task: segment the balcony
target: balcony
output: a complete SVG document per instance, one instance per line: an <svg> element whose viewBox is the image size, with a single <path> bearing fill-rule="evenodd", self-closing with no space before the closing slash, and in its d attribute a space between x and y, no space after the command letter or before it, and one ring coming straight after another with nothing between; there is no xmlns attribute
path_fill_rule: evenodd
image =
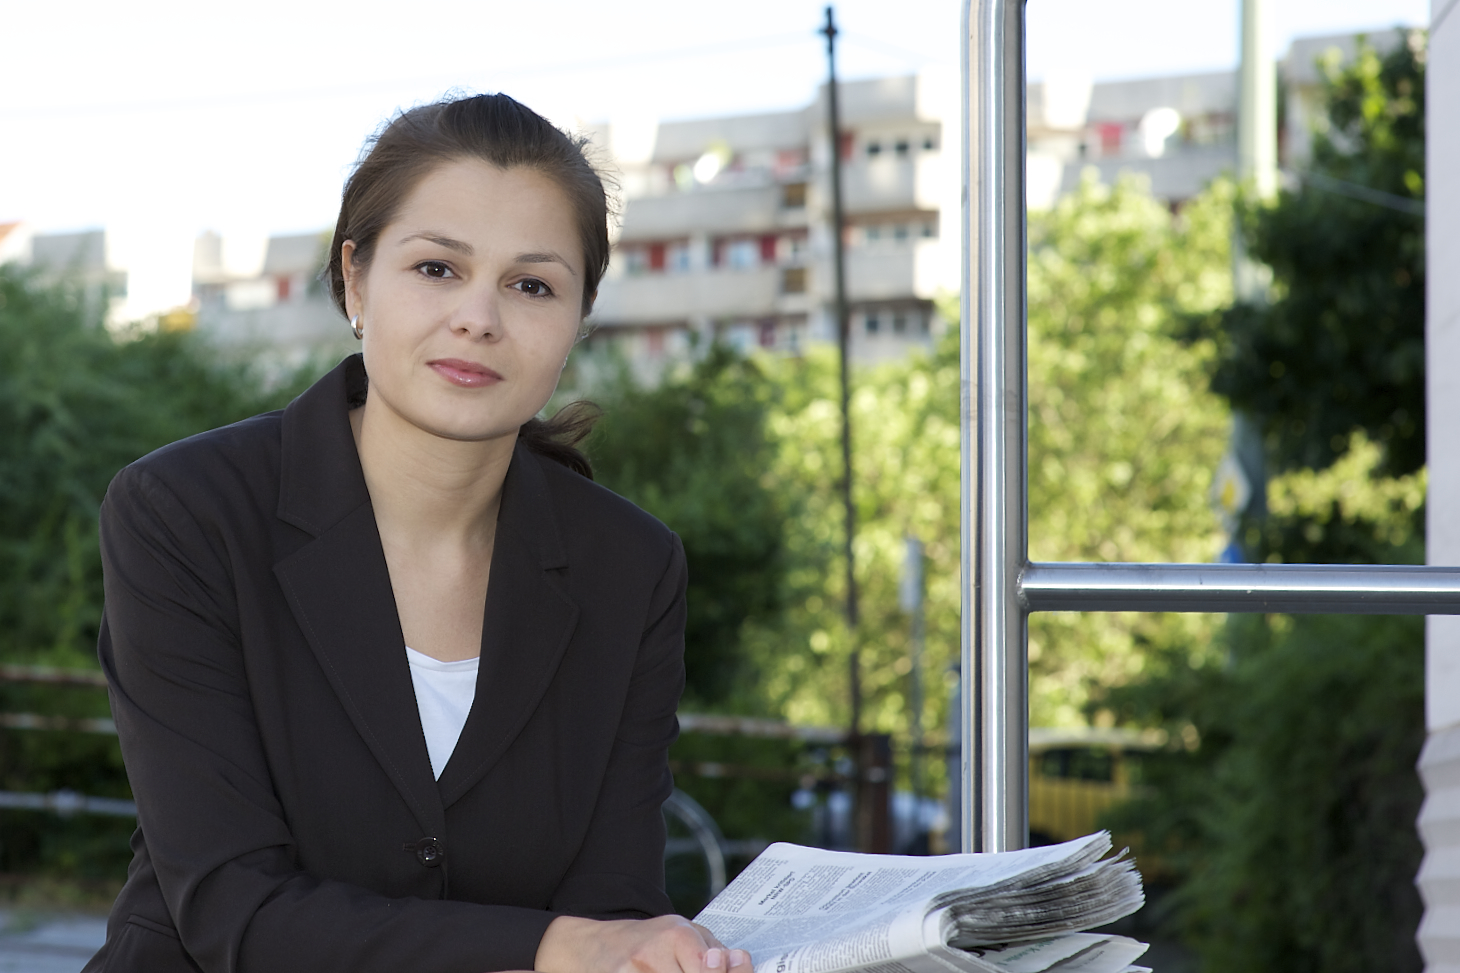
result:
<svg viewBox="0 0 1460 973"><path fill-rule="evenodd" d="M917 240L904 243L851 249L847 254L847 283L849 299L856 302L912 298L931 299L943 292L956 292L959 285L959 268L956 247L942 247L939 240Z"/></svg>
<svg viewBox="0 0 1460 973"><path fill-rule="evenodd" d="M851 213L917 210L938 210L945 202L951 188L955 202L957 198L957 186L944 185L947 176L942 153L921 153L912 158L881 157L873 159L859 159L843 169L844 201L847 211Z"/></svg>
<svg viewBox="0 0 1460 973"><path fill-rule="evenodd" d="M701 317L711 319L751 317L774 313L782 286L782 267L763 266L752 269L718 269L681 273L655 273L619 276L603 281L593 316L595 323L607 326L622 323L640 324L681 322Z"/></svg>
<svg viewBox="0 0 1460 973"><path fill-rule="evenodd" d="M782 187L774 183L765 186L712 189L630 199L625 206L621 237L623 241L670 239L695 234L715 235L770 232L784 225L786 216L793 212L800 214L800 221L804 226L804 210L790 211L782 209Z"/></svg>

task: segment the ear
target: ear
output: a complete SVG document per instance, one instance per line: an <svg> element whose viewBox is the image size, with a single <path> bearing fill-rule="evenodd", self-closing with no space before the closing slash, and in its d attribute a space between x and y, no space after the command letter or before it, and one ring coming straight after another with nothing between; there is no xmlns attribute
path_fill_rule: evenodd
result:
<svg viewBox="0 0 1460 973"><path fill-rule="evenodd" d="M341 246L341 267L345 290L346 316L351 317L363 313L363 274L355 265L353 259L357 247L353 240L345 240Z"/></svg>

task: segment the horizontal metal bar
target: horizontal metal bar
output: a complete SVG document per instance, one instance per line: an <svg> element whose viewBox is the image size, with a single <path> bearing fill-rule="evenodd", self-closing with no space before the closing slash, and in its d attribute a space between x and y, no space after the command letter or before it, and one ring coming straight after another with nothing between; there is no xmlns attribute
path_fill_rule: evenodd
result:
<svg viewBox="0 0 1460 973"><path fill-rule="evenodd" d="M65 816L81 813L126 817L136 817L136 805L132 801L114 798L95 797L68 790L61 790L56 792L41 793L0 791L0 808L50 811Z"/></svg>
<svg viewBox="0 0 1460 973"><path fill-rule="evenodd" d="M758 737L788 739L814 743L833 744L845 743L850 735L845 728L795 725L769 719L711 714L695 714L679 712L678 719L681 732L717 735Z"/></svg>
<svg viewBox="0 0 1460 973"><path fill-rule="evenodd" d="M99 671L12 664L0 664L0 682L15 682L46 683L106 688L107 682L104 675Z"/></svg>
<svg viewBox="0 0 1460 973"><path fill-rule="evenodd" d="M1460 568L1418 566L1257 564L1032 563L1020 575L1019 599L1026 611L1124 611L1379 614L1460 614Z"/></svg>
<svg viewBox="0 0 1460 973"><path fill-rule="evenodd" d="M109 718L74 718L25 713L0 713L0 727L12 729L81 732L117 736L116 722Z"/></svg>

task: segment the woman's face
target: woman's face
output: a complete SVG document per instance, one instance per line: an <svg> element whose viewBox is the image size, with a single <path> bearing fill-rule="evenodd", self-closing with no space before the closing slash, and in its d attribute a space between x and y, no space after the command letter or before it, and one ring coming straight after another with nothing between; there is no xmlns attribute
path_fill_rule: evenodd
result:
<svg viewBox="0 0 1460 973"><path fill-rule="evenodd" d="M348 312L360 316L371 406L386 408L411 425L440 438L475 441L511 436L544 406L554 390L580 325L585 264L567 196L548 178L527 169L501 169L480 161L451 161L424 177L381 233L367 270L352 269L353 241L343 244Z"/></svg>

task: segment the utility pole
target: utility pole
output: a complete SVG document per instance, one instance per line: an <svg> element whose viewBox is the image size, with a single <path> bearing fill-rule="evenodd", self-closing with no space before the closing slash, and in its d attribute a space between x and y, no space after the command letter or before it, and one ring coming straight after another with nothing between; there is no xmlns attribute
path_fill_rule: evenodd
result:
<svg viewBox="0 0 1460 973"><path fill-rule="evenodd" d="M890 800L892 767L890 737L885 734L863 734L861 727L861 692L858 624L859 616L854 550L856 520L853 499L853 473L850 410L849 318L846 291L845 266L845 220L842 189L842 136L839 113L839 95L835 65L835 41L837 34L832 6L825 7L825 24L821 32L826 38L828 65L828 128L830 155L835 314L838 334L843 475L841 486L845 517L846 618L851 646L848 662L850 706L849 744L853 751L857 775L855 788L854 815L857 846L861 851L886 852L891 850Z"/></svg>
<svg viewBox="0 0 1460 973"><path fill-rule="evenodd" d="M1276 67L1268 16L1268 0L1242 0L1241 21L1241 60L1239 78L1238 141L1238 177L1242 184L1255 190L1261 200L1270 200L1277 191L1277 136ZM1260 300L1266 290L1261 269L1246 255L1244 242L1238 234L1234 248L1234 288L1238 301Z"/></svg>
<svg viewBox="0 0 1460 973"><path fill-rule="evenodd" d="M1277 192L1277 116L1276 67L1272 49L1272 36L1267 16L1269 0L1242 0L1238 122L1238 178L1244 189L1254 191L1259 200L1270 200ZM1227 455L1219 467L1213 492L1214 501L1229 539L1220 559L1224 561L1242 561L1247 558L1237 534L1243 513L1261 517L1266 512L1264 447L1261 430L1246 412L1234 412ZM1233 296L1237 302L1264 303L1267 296L1268 270L1250 258L1240 228L1234 227L1232 243Z"/></svg>
<svg viewBox="0 0 1460 973"><path fill-rule="evenodd" d="M843 206L838 88L835 64L835 41L838 31L834 23L833 8L825 7L825 24L820 32L826 37L828 64L828 122L830 149L834 283L834 309L837 325L840 373L841 434L843 469L841 487L845 519L845 545L844 549L846 594L845 611L852 644L850 659L851 734L854 739L860 734L861 696L857 634L859 616L854 556L855 514L852 491L853 477L850 412L849 325L845 276L845 219Z"/></svg>

